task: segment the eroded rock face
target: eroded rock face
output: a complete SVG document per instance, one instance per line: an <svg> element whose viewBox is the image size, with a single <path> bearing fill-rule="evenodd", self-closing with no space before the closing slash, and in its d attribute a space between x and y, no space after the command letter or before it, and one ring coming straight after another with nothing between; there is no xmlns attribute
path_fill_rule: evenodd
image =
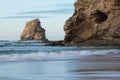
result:
<svg viewBox="0 0 120 80"><path fill-rule="evenodd" d="M21 40L37 40L48 41L48 40L45 35L45 29L41 27L41 25L39 19L37 19L27 22L25 27L21 35Z"/></svg>
<svg viewBox="0 0 120 80"><path fill-rule="evenodd" d="M120 38L120 0L77 0L74 5L75 7L75 11L72 17L69 18L66 22L64 26L65 34L66 32L65 39L65 43L79 43L84 42L90 40L119 40Z"/></svg>

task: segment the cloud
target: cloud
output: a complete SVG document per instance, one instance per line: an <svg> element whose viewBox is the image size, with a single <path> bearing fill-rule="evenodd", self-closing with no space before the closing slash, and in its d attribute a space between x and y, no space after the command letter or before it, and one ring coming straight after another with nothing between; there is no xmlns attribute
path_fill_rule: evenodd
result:
<svg viewBox="0 0 120 80"><path fill-rule="evenodd" d="M34 18L53 18L50 16L42 16L44 17L38 16L3 16L5 17L0 17L0 19L25 19L23 18L27 19L31 18L29 19Z"/></svg>
<svg viewBox="0 0 120 80"><path fill-rule="evenodd" d="M31 11L24 12L18 13L16 14L69 14L73 13L73 9L57 9L55 10L43 10Z"/></svg>
<svg viewBox="0 0 120 80"><path fill-rule="evenodd" d="M64 3L56 5L59 7L63 7L68 8L74 5L72 4L74 3Z"/></svg>
<svg viewBox="0 0 120 80"><path fill-rule="evenodd" d="M13 16L1 16L0 19L26 19L39 18L54 18L54 15L50 15L53 14L57 15L68 14L72 14L73 13L73 9L70 9L66 8L64 9L60 9L48 10L44 10L30 11L22 12L13 14ZM34 14L35 16L33 16ZM61 3L61 5L62 5L62 4ZM64 3L64 5L65 5L65 4ZM28 15L29 15L29 16L28 17ZM37 15L38 16L36 16L36 15ZM39 15L40 15L40 16L39 17ZM42 15L43 15L43 16L42 17Z"/></svg>
<svg viewBox="0 0 120 80"><path fill-rule="evenodd" d="M23 19L26 18L24 19L35 18L54 18L54 16L50 14L57 14L55 15L65 14L69 14L73 13L73 9L57 9L55 10L44 10L38 11L40 10L36 11L32 11L22 12L15 14L14 15L16 16L6 16L0 17L0 19ZM43 14L44 16L39 15L41 16L25 16L28 15L35 15L36 14ZM49 15L47 16L44 15Z"/></svg>

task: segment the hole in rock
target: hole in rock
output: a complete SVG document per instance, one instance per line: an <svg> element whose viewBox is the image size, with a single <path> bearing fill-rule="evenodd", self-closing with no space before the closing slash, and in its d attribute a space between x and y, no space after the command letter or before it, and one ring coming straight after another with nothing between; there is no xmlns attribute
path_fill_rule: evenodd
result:
<svg viewBox="0 0 120 80"><path fill-rule="evenodd" d="M97 23L101 23L107 20L108 16L103 12L98 10L94 10L96 11L91 15L95 18L95 22Z"/></svg>

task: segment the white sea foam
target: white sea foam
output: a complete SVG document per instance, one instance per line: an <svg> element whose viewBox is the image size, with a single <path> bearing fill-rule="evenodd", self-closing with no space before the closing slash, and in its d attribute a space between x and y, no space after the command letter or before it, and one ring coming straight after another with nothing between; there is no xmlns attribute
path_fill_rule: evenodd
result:
<svg viewBox="0 0 120 80"><path fill-rule="evenodd" d="M52 52L39 52L35 53L23 54L8 54L0 55L0 62L7 61L34 61L49 60L65 60L78 59L83 58L87 56L94 55L99 55L114 54L120 54L120 50L116 50L115 49L111 50L89 50L75 51L66 51Z"/></svg>

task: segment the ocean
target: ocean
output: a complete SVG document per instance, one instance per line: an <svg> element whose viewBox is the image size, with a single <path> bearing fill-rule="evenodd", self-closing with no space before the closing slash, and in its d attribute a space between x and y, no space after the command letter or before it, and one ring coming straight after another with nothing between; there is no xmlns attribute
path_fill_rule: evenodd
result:
<svg viewBox="0 0 120 80"><path fill-rule="evenodd" d="M4 41L0 41L0 80L120 80L120 47L114 46L100 46L102 47L87 46L75 47L77 46L69 47L63 47L55 46L57 47L49 46L42 46L42 45L46 44L39 41L6 41L2 40Z"/></svg>

